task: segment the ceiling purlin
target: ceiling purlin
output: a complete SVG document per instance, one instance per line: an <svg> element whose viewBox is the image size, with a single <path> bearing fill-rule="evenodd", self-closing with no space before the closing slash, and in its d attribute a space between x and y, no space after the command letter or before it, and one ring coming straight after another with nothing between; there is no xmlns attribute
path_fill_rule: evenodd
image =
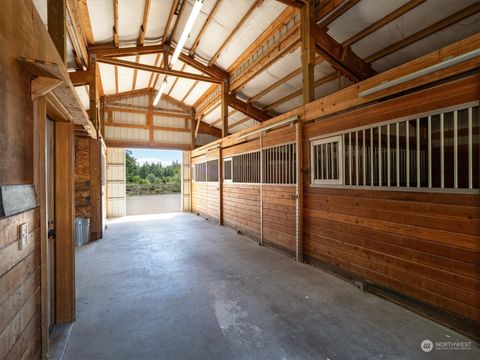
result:
<svg viewBox="0 0 480 360"><path fill-rule="evenodd" d="M148 23L149 12L150 10L151 0L145 0L143 16L142 23L140 27L139 34L137 41L137 45L141 47L142 46L144 45L145 36ZM135 90L138 71L139 70L135 69L134 70L132 85L132 90ZM140 57L141 56L137 55L135 59L135 62L139 63Z"/></svg>

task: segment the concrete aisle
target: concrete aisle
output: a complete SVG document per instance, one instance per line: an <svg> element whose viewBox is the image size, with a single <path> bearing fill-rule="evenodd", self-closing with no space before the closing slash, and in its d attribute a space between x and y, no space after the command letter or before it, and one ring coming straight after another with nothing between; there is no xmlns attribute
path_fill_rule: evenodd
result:
<svg viewBox="0 0 480 360"><path fill-rule="evenodd" d="M287 257L236 234L233 230L215 225L194 215L178 213L127 217L110 222L104 239L77 250L77 321L73 327L63 359L333 359L480 359L480 350L472 343L472 350L422 352L419 346L422 340L442 341L471 340L374 295L361 292L351 284L310 266L296 263Z"/></svg>

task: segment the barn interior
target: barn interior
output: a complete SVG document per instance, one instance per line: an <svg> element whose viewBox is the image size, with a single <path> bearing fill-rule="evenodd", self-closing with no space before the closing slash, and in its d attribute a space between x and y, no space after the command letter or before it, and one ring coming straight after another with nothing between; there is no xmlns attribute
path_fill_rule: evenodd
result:
<svg viewBox="0 0 480 360"><path fill-rule="evenodd" d="M0 294L0 359L305 359L452 358L478 359L480 332L480 2L476 0L0 0ZM126 148L181 150L181 212L134 216L126 216ZM87 245L75 246L81 229L86 229ZM88 227L80 228L79 219L88 220Z"/></svg>

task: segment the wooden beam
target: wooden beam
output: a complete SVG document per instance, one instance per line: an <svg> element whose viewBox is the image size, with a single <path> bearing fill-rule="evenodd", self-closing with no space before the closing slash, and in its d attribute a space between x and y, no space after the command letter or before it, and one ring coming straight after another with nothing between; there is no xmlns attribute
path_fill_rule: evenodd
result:
<svg viewBox="0 0 480 360"><path fill-rule="evenodd" d="M179 21L183 13L183 9L184 11L186 1L182 1L181 5L180 6L179 12L175 21L174 26L171 33L170 38L174 38L177 27L178 27Z"/></svg>
<svg viewBox="0 0 480 360"><path fill-rule="evenodd" d="M318 12L315 21L320 28L324 28L329 24L342 15L359 2L361 0L332 0L324 6Z"/></svg>
<svg viewBox="0 0 480 360"><path fill-rule="evenodd" d="M209 124L205 123L206 122L201 121L199 129L199 133L202 133L212 135L221 138L222 136L222 130L214 127L210 127Z"/></svg>
<svg viewBox="0 0 480 360"><path fill-rule="evenodd" d="M56 262L55 266L56 272L56 318L59 323L67 323L75 320L75 256L74 233L75 208L74 161L75 154L74 149L74 139L73 135L74 124L70 122L55 122L55 226L56 236L55 240Z"/></svg>
<svg viewBox="0 0 480 360"><path fill-rule="evenodd" d="M117 48L113 46L105 45L89 47L88 49L90 53L94 54L98 57L120 57L140 55L157 54L164 52L164 44L160 45L136 46Z"/></svg>
<svg viewBox="0 0 480 360"><path fill-rule="evenodd" d="M67 60L66 27L66 5L65 0L48 0L47 3L48 27L48 31L53 42L63 62L66 64Z"/></svg>
<svg viewBox="0 0 480 360"><path fill-rule="evenodd" d="M115 92L118 96L119 92L119 83L118 78L119 80L118 71L118 66L116 65L114 66L115 78Z"/></svg>
<svg viewBox="0 0 480 360"><path fill-rule="evenodd" d="M301 0L275 0L277 1L284 4L284 5L289 6L300 9L305 5L305 2Z"/></svg>
<svg viewBox="0 0 480 360"><path fill-rule="evenodd" d="M312 11L310 2L304 4L301 10L301 55L303 78L303 103L305 104L314 100L315 96L314 77L315 55L315 47L313 39L311 35L310 27L311 23Z"/></svg>
<svg viewBox="0 0 480 360"><path fill-rule="evenodd" d="M220 117L220 118L209 124L210 127L211 125L211 127L216 125L221 122L222 122L222 117ZM229 117L238 111L234 109L228 113L228 117Z"/></svg>
<svg viewBox="0 0 480 360"><path fill-rule="evenodd" d="M171 25L171 22L173 18L174 13L178 3L178 0L173 0L172 4L164 31L162 39L162 44L165 44L168 40L167 35L168 37L168 31Z"/></svg>
<svg viewBox="0 0 480 360"><path fill-rule="evenodd" d="M276 88L281 85L302 73L302 67L300 67L285 76L272 84L268 87L258 93L248 100L249 104L257 101L262 97ZM318 64L323 61L323 57L319 56L317 56L315 60L315 64Z"/></svg>
<svg viewBox="0 0 480 360"><path fill-rule="evenodd" d="M196 50L198 46L202 36L205 30L208 26L215 15L216 12L222 0L217 0L206 20L202 26L189 52L189 56L194 56Z"/></svg>
<svg viewBox="0 0 480 360"><path fill-rule="evenodd" d="M140 27L137 43L138 46L142 46L144 45L145 35L147 27L150 8L151 2L151 0L145 0L144 7L143 17L141 26ZM136 86L137 77L138 73L138 69L134 69L133 79L132 84L132 90L135 90ZM140 55L136 55L135 62L139 63L140 59Z"/></svg>
<svg viewBox="0 0 480 360"><path fill-rule="evenodd" d="M122 140L105 140L105 145L109 148L137 148L142 149L146 148L157 149L167 149L176 150L187 151L191 150L191 144L179 144L165 143L157 142L151 143L147 141Z"/></svg>
<svg viewBox="0 0 480 360"><path fill-rule="evenodd" d="M221 89L220 93L221 99L221 111L222 137L228 136L228 94L229 88L228 81L226 80L221 83Z"/></svg>
<svg viewBox="0 0 480 360"><path fill-rule="evenodd" d="M72 44L77 44L77 47L80 53L76 53L82 58L83 63L87 66L89 65L89 55L87 49L87 43L85 35L82 28L77 9L75 0L66 0L66 10L68 15L67 19L71 19L70 20L72 26L73 34L75 40L72 39Z"/></svg>
<svg viewBox="0 0 480 360"><path fill-rule="evenodd" d="M315 41L319 53L335 68L353 81L358 81L375 75L376 73L370 65L359 57L348 47L344 47L340 44L323 29L316 25L312 21L310 25L311 34Z"/></svg>
<svg viewBox="0 0 480 360"><path fill-rule="evenodd" d="M241 124L251 119L249 116L247 116L235 122L230 125L230 129L232 129Z"/></svg>
<svg viewBox="0 0 480 360"><path fill-rule="evenodd" d="M196 139L198 135L199 130L201 122L202 122L201 119L202 118L199 118L196 123L194 138Z"/></svg>
<svg viewBox="0 0 480 360"><path fill-rule="evenodd" d="M199 82L198 80L196 81L195 81L186 93L181 100L182 102L186 102L185 101L196 86Z"/></svg>
<svg viewBox="0 0 480 360"><path fill-rule="evenodd" d="M180 61L187 64L196 69L208 75L218 79L229 79L229 73L214 64L207 66L197 60L191 56L181 53L179 57ZM175 49L171 49L172 53Z"/></svg>
<svg viewBox="0 0 480 360"><path fill-rule="evenodd" d="M115 48L118 48L119 44L118 24L118 0L112 0L113 2L113 7L114 11L113 14L114 18L113 35L113 44Z"/></svg>
<svg viewBox="0 0 480 360"><path fill-rule="evenodd" d="M272 110L276 107L286 102L299 96L303 94L303 89L300 89L279 99L273 103L270 104L263 108L265 110ZM333 80L337 78L339 74L335 73L326 76L314 82L315 88L325 83Z"/></svg>
<svg viewBox="0 0 480 360"><path fill-rule="evenodd" d="M171 69L166 69L159 67L117 59L112 58L98 57L97 60L98 62L108 64L120 66L129 68L142 70L156 73L169 75L178 77L207 82L215 83L219 83L220 80L207 76L191 73L179 71Z"/></svg>
<svg viewBox="0 0 480 360"><path fill-rule="evenodd" d="M93 72L91 67L86 70L80 71L70 72L68 73L71 81L74 86L82 86L87 85L94 80L95 73Z"/></svg>
<svg viewBox="0 0 480 360"><path fill-rule="evenodd" d="M262 0L255 0L251 7L250 7L240 21L235 27L233 30L227 37L222 44L217 50L209 62L209 65L211 65L216 61L219 56L221 52L228 44L251 15L257 6L262 5L260 4L264 1Z"/></svg>
<svg viewBox="0 0 480 360"><path fill-rule="evenodd" d="M159 74L151 73L149 82L148 87L150 88L154 88L154 78ZM156 56L154 64L154 66L159 66L160 64L161 55L159 52Z"/></svg>
<svg viewBox="0 0 480 360"><path fill-rule="evenodd" d="M176 77L174 80L174 81L167 94L168 95L170 96L179 79L179 77ZM180 71L184 71L184 70L186 66L187 65L183 64Z"/></svg>
<svg viewBox="0 0 480 360"><path fill-rule="evenodd" d="M82 31L85 37L86 42L88 47L95 44L93 32L90 20L90 17L87 4L87 0L74 0L75 8L76 8Z"/></svg>
<svg viewBox="0 0 480 360"><path fill-rule="evenodd" d="M480 12L480 3L477 2L473 4L423 29L407 37L402 40L387 47L371 55L365 59L366 62L371 63L379 59L389 55L413 43L425 38L430 35L446 28L458 22L479 12Z"/></svg>
<svg viewBox="0 0 480 360"><path fill-rule="evenodd" d="M268 45L269 41L271 42L272 38L288 24L298 12L292 8L287 8L279 14L262 33L254 42L252 42L246 50L227 68L227 72L232 73L253 56L258 50L264 46Z"/></svg>
<svg viewBox="0 0 480 360"><path fill-rule="evenodd" d="M63 80L49 77L37 77L31 81L31 97L33 102L40 97L45 95L50 92L58 86L63 82Z"/></svg>
<svg viewBox="0 0 480 360"><path fill-rule="evenodd" d="M300 23L291 28L279 38L276 44L263 53L242 71L240 75L232 78L231 80L230 89L232 92L237 90L240 88L259 73L274 63L289 51L292 51L300 45L301 36L300 35Z"/></svg>
<svg viewBox="0 0 480 360"><path fill-rule="evenodd" d="M246 102L239 99L233 95L229 94L227 97L228 101L228 106L229 106L260 122L263 122L273 117L267 112L256 107L251 104Z"/></svg>
<svg viewBox="0 0 480 360"><path fill-rule="evenodd" d="M377 21L366 28L360 32L356 34L342 43L342 46L347 47L355 43L386 25L401 16L415 8L419 5L425 2L425 0L410 0L409 2L403 5Z"/></svg>

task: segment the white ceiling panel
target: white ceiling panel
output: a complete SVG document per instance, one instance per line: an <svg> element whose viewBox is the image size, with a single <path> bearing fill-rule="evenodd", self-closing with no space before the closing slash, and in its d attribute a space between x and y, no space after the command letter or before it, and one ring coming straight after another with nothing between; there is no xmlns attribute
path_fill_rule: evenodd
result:
<svg viewBox="0 0 480 360"><path fill-rule="evenodd" d="M135 44L138 38L139 33L141 25L142 25L145 1L146 0L136 0L134 1L118 1L118 15L119 23L118 27L119 41L122 45L129 44Z"/></svg>
<svg viewBox="0 0 480 360"><path fill-rule="evenodd" d="M199 82L194 88L189 95L185 100L185 103L189 105L193 105L203 94L206 91L210 88L211 84L212 83L203 82Z"/></svg>
<svg viewBox="0 0 480 360"><path fill-rule="evenodd" d="M328 33L335 39L341 43L363 30L389 13L400 7L410 0L362 0L337 19L328 25L329 30Z"/></svg>
<svg viewBox="0 0 480 360"><path fill-rule="evenodd" d="M148 18L147 29L145 36L145 44L148 45L156 44L160 43L163 35L168 18L169 12L173 2L173 0L152 0L151 2L149 14Z"/></svg>
<svg viewBox="0 0 480 360"><path fill-rule="evenodd" d="M275 0L265 0L261 5L261 6L255 9L241 28L222 52L216 62L220 66L226 70L265 30L280 14L286 7L286 6Z"/></svg>
<svg viewBox="0 0 480 360"><path fill-rule="evenodd" d="M209 25L205 30L200 43L197 49L197 54L201 57L207 59L211 58L240 21L253 3L253 0L230 0L226 1L222 1L218 10Z"/></svg>
<svg viewBox="0 0 480 360"><path fill-rule="evenodd" d="M361 58L365 58L372 54L389 46L435 23L460 10L478 1L478 0L436 0L432 1L427 1L419 6L413 11L409 12L393 21L375 32L369 35L352 46L352 50Z"/></svg>
<svg viewBox="0 0 480 360"><path fill-rule="evenodd" d="M115 94L116 92L115 79L115 67L112 65L107 64L99 63L99 67L102 84L104 92L106 95Z"/></svg>
<svg viewBox="0 0 480 360"><path fill-rule="evenodd" d="M87 4L89 12L92 28L94 39L96 43L112 42L113 38L113 28L114 24L113 9L113 1L109 0L87 0Z"/></svg>

